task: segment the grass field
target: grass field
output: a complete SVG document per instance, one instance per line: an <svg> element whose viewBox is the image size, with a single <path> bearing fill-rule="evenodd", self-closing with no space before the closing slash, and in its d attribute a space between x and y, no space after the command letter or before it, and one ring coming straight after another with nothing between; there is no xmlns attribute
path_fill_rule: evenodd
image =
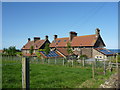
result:
<svg viewBox="0 0 120 90"><path fill-rule="evenodd" d="M106 75L103 75L103 68L97 68L95 74L95 79L92 78L92 70L91 66L86 67L78 66L74 66L72 67L68 65L64 65L64 67L61 63L61 65L49 64L42 64L38 62L40 61L35 61L30 63L30 88L99 88L99 85L105 81L110 75L114 73L115 72L108 72L108 70ZM2 63L2 87L5 88L22 88L22 69L21 60L15 60L18 58L11 58L9 61L7 58L3 58Z"/></svg>
<svg viewBox="0 0 120 90"><path fill-rule="evenodd" d="M82 88L90 86L88 87L91 88L98 88L100 84L104 82L104 80L108 78L113 72L107 72L106 76L105 76L102 74L97 74L96 72L95 79L94 81L92 78L92 72L91 68L76 67L72 67L56 65L41 64L31 63L30 66L30 88ZM22 61L9 60L5 60L4 62L3 60L2 73L2 87L5 88L21 88L22 86L22 77L21 68L22 66L20 62ZM96 71L102 72L101 69L96 69ZM87 84L84 83L88 82L87 83ZM16 63L17 61L17 65Z"/></svg>

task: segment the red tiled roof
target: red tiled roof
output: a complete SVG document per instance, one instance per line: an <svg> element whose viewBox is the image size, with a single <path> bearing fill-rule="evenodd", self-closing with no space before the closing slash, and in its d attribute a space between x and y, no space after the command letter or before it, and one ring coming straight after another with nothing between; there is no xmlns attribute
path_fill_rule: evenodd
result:
<svg viewBox="0 0 120 90"><path fill-rule="evenodd" d="M56 49L58 52L59 53L65 56L72 55L77 55L73 50L73 54L68 54L67 49L68 48L56 48Z"/></svg>
<svg viewBox="0 0 120 90"><path fill-rule="evenodd" d="M107 48L94 48L96 50L101 50L102 49L102 50Z"/></svg>
<svg viewBox="0 0 120 90"><path fill-rule="evenodd" d="M67 56L69 55L67 51L67 48L56 48L56 50L57 50L64 55Z"/></svg>
<svg viewBox="0 0 120 90"><path fill-rule="evenodd" d="M96 34L91 35L79 36L75 36L72 40L71 43L71 46L94 46L95 43L97 39ZM69 40L69 37L65 37L67 38L57 38L55 43L55 41L52 41L52 44L51 42L50 47L66 47ZM66 40L66 41L65 42L65 40Z"/></svg>
<svg viewBox="0 0 120 90"><path fill-rule="evenodd" d="M71 46L94 46L95 43L97 39L96 35L94 35L96 34L92 35L78 36L74 37L71 43Z"/></svg>
<svg viewBox="0 0 120 90"><path fill-rule="evenodd" d="M35 41L30 41L25 44L22 48L23 49L30 49L30 48L32 45L34 49L38 49L44 44L45 40L37 40L34 42Z"/></svg>
<svg viewBox="0 0 120 90"><path fill-rule="evenodd" d="M52 41L52 44L51 42L50 47L65 47L67 44L69 40L69 38L67 37L63 38L58 38L54 41Z"/></svg>
<svg viewBox="0 0 120 90"><path fill-rule="evenodd" d="M0 53L3 53L4 50L0 50Z"/></svg>

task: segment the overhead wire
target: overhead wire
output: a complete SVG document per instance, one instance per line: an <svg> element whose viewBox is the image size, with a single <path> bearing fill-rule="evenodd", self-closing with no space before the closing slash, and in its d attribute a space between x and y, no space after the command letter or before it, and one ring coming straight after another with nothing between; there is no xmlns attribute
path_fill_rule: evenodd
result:
<svg viewBox="0 0 120 90"><path fill-rule="evenodd" d="M98 6L95 10L94 8L93 11L89 11L88 14L84 15L79 19L78 23L75 24L70 26L71 27L81 27L84 23L84 25L89 22L89 20L93 18L106 4L107 3L103 3L99 8ZM82 17L82 21L80 20ZM84 18L84 19L83 20L83 18Z"/></svg>

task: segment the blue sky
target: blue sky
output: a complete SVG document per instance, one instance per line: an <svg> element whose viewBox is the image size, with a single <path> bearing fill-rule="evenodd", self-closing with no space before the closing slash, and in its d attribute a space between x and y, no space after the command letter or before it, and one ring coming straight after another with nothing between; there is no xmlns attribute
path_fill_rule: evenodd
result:
<svg viewBox="0 0 120 90"><path fill-rule="evenodd" d="M96 28L100 28L101 32L101 35L107 47L105 48L118 48L118 3L116 2L67 2L23 2L13 3L15 2L8 3L3 2L2 5L2 38L3 46L2 44L3 49L4 47L6 48L10 46L16 46L16 48L20 49L25 44L26 44L28 38L32 38L36 36L42 38L40 39L45 39L45 35L49 35L49 40L52 41L53 39L53 35L57 34L59 38L60 37L68 37L70 31L74 31L78 33L78 36L94 34Z"/></svg>

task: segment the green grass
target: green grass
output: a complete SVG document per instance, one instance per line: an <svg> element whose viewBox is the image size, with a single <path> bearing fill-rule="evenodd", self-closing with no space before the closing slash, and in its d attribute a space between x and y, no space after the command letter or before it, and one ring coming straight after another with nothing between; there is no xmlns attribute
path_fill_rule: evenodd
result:
<svg viewBox="0 0 120 90"><path fill-rule="evenodd" d="M22 78L21 71L21 66L22 68L21 64L18 64L14 65L4 65L2 68L2 87L5 88L21 88L21 83L22 79L21 76Z"/></svg>
<svg viewBox="0 0 120 90"><path fill-rule="evenodd" d="M46 88L74 88L79 84L83 83L86 79L91 78L91 69L84 69L76 68L60 66L46 65L32 64L31 67L31 87Z"/></svg>
<svg viewBox="0 0 120 90"><path fill-rule="evenodd" d="M96 74L95 79L89 79L87 80L79 86L77 87L82 88L99 88L99 86L107 80L111 75L115 73L116 72L106 72L108 73L104 76L105 75L97 75Z"/></svg>
<svg viewBox="0 0 120 90"><path fill-rule="evenodd" d="M30 66L30 88L86 88L84 87L91 88L95 88L99 87L100 84L104 82L104 80L108 78L112 73L107 72L106 76L105 77L102 72L102 75L101 73L103 69L99 68L96 69L95 78L95 80L92 79L92 70L91 66L89 67L71 67L60 65L52 65L36 63L31 63ZM17 64L9 65L12 63L21 62L18 60L19 61L11 60L3 60L2 75L2 87L5 88L21 88L22 86L22 72L21 74L22 68L21 70L22 66L21 64ZM88 86L92 85L91 86L91 87ZM5 65L6 64L8 65Z"/></svg>
<svg viewBox="0 0 120 90"><path fill-rule="evenodd" d="M49 65L35 64L31 64L30 67L30 87L33 88L74 88L78 85L84 82L86 79L91 78L91 70L89 69L84 69L68 67L60 66L62 67L58 66ZM3 88L21 88L21 80L22 82L21 75L21 65L19 64L17 65L9 65L3 66Z"/></svg>
<svg viewBox="0 0 120 90"><path fill-rule="evenodd" d="M6 64L10 64L21 63L21 57L4 57L6 56L2 57L2 64L5 65Z"/></svg>

